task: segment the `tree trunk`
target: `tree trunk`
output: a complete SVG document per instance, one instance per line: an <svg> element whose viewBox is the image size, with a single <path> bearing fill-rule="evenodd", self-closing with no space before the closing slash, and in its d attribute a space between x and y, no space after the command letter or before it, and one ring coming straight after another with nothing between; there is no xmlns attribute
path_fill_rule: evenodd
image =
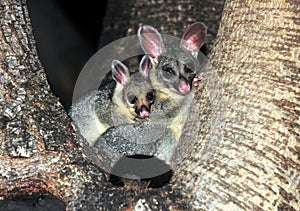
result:
<svg viewBox="0 0 300 211"><path fill-rule="evenodd" d="M139 26L146 24L151 25L163 33L167 33L174 36L181 36L187 26L197 21L203 22L208 26L208 32L205 49L201 49L206 53L210 52L214 43L225 0L215 0L217 1L209 0L204 1L190 0L181 0L175 1L171 0L161 1L153 1L141 0L143 1L131 0L126 1L118 0L109 0L104 21L102 34L99 41L99 48L117 39L130 35L135 35Z"/></svg>
<svg viewBox="0 0 300 211"><path fill-rule="evenodd" d="M0 4L0 19L1 23L0 40L0 120L0 199L10 199L16 196L28 196L35 193L42 194L51 194L59 198L70 208L80 206L76 202L77 198L84 195L83 192L95 187L103 186L103 174L86 160L80 150L80 141L75 135L71 122L59 101L50 91L44 71L38 58L25 1L9 0L2 0ZM1 203L1 207L5 210L5 204ZM92 177L97 178L92 181Z"/></svg>
<svg viewBox="0 0 300 211"><path fill-rule="evenodd" d="M296 210L300 210L299 187L300 172L299 163L299 135L300 91L299 80L300 58L299 51L300 29L299 6L296 1L260 2L228 1L225 6L217 41L210 60L216 71L212 70L208 73L205 89L199 91L195 106L199 120L191 122L192 127L186 127L187 139L194 143L194 148L174 171L175 174L171 183L160 189L133 189L129 187L115 187L107 182L103 172L89 161L93 156L82 139L76 136L70 121L57 98L52 95L43 70L37 56L25 2L14 0L2 0L0 4L1 22L0 47L0 121L0 199L8 199L18 195L29 195L36 192L41 194L50 193L62 200L69 210L97 210L105 208L111 210L141 208L180 210L195 208L202 209L213 209ZM142 15L148 23L130 15L131 25L135 30L140 23L146 24L155 23L160 31L174 35L182 34L183 26L195 21L202 21L201 17L197 17L198 9L193 9L197 1L180 2L176 8L183 8L184 14L169 11L174 5L167 0L166 9L158 7L148 0L148 6L133 4L135 13L151 11ZM156 12L162 10L161 15L166 17L155 22Z"/></svg>
<svg viewBox="0 0 300 211"><path fill-rule="evenodd" d="M228 1L225 6L218 34L218 38L211 57L211 62L221 77L224 100L219 100L227 105L221 121L224 125L211 127L213 137L207 136L198 141L194 151L180 166L176 172L174 186L179 184L184 193L192 197L193 206L200 209L225 210L300 210L299 193L300 171L300 121L299 117L300 111L300 50L300 7L298 1L272 1L268 2L250 1ZM209 150L202 147L208 142ZM216 118L207 121L213 124Z"/></svg>

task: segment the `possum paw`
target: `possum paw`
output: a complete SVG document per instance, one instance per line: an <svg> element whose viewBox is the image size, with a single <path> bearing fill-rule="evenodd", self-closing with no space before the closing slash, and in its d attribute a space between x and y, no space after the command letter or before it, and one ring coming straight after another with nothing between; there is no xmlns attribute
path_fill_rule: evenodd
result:
<svg viewBox="0 0 300 211"><path fill-rule="evenodd" d="M201 82L201 77L202 79L201 75L197 76L193 79L193 85L194 87L198 87L199 86Z"/></svg>

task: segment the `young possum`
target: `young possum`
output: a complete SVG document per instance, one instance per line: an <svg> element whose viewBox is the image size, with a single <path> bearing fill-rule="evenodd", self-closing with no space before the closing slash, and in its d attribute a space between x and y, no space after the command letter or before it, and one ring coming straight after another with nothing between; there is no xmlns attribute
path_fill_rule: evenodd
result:
<svg viewBox="0 0 300 211"><path fill-rule="evenodd" d="M151 64L148 57L144 56L139 65L139 72L130 75L128 69L124 64L117 60L112 61L112 75L113 81L102 87L89 93L81 98L72 107L71 116L83 136L92 147L101 134L102 134L110 127L122 124L132 123L144 119L150 115L151 106L155 99L155 92L149 79L149 72L151 68Z"/></svg>
<svg viewBox="0 0 300 211"><path fill-rule="evenodd" d="M127 67L118 60L114 60L112 63L112 75L113 79L117 82L114 94L112 98L112 102L114 103L113 114L114 115L126 117L126 123L131 123L138 118L144 118L150 116L150 107L154 100L155 94L151 84L148 79L150 67L147 65L152 65L147 62L147 56L144 56L140 64L139 72L133 74L129 77L129 72Z"/></svg>
<svg viewBox="0 0 300 211"><path fill-rule="evenodd" d="M172 147L174 148L181 135L187 117L189 113L189 109L193 99L193 95L192 86L198 86L200 80L196 77L199 73L201 68L197 58L198 52L204 43L204 41L206 34L206 26L202 23L197 22L187 28L183 35L180 43L173 43L168 45L164 45L161 35L156 29L149 25L145 25L139 28L138 32L138 36L141 46L144 51L152 60L153 70L150 71L150 79L153 87L156 91L156 100L155 104L161 106L165 113L174 113L170 118L171 122L169 128L172 130L175 138L171 147L169 143L162 143L158 153L160 157L164 157L164 151L170 151ZM166 155L167 157L172 155Z"/></svg>

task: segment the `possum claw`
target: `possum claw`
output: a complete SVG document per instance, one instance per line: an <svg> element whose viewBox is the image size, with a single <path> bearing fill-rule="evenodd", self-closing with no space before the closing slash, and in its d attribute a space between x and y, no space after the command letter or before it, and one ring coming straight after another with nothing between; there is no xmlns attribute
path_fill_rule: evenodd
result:
<svg viewBox="0 0 300 211"><path fill-rule="evenodd" d="M196 76L193 80L193 85L194 87L198 87L201 82L201 76Z"/></svg>

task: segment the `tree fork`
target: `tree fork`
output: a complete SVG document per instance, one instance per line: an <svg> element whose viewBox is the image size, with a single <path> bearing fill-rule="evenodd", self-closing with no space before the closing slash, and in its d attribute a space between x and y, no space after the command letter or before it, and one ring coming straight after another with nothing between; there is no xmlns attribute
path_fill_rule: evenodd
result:
<svg viewBox="0 0 300 211"><path fill-rule="evenodd" d="M197 141L192 152L175 170L172 182L160 189L149 189L133 190L129 187L117 188L107 182L102 171L92 164L82 151L85 147L85 143L80 137L76 137L75 132L69 118L56 97L51 93L42 67L38 59L25 1L9 0L1 0L0 5L1 20L0 43L0 170L0 199L13 198L21 188L21 194L42 193L49 192L62 200L70 210L77 209L116 209L148 206L153 209L174 209L180 210L193 208L204 209L241 209L270 210L279 209L299 210L299 181L300 177L299 158L299 136L300 62L299 49L300 29L299 4L295 1L275 1L271 2L249 1L227 1L224 10L217 40L211 56L211 62L221 77L227 109L223 118L225 125L221 140L205 149L203 144L206 140L214 120L210 100L204 89L197 97L201 131L186 127L187 133ZM205 163L199 155L211 154ZM172 33L168 29L161 32ZM192 20L202 21L201 17ZM191 1L191 5L199 2ZM201 114L208 114L205 118ZM148 16L150 22L152 16Z"/></svg>

